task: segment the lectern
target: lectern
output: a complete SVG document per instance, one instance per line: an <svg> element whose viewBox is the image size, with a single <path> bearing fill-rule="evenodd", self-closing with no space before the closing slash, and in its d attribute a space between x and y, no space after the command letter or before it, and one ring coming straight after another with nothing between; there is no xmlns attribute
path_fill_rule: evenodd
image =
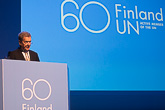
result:
<svg viewBox="0 0 165 110"><path fill-rule="evenodd" d="M30 61L23 61L13 60L1 59L0 62L0 110L69 110L69 98L68 77L68 73L67 64L59 63L38 62Z"/></svg>

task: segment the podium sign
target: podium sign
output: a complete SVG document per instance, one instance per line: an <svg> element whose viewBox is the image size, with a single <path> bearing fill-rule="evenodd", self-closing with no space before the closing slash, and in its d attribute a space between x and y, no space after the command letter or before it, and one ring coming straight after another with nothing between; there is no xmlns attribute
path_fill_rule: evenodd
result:
<svg viewBox="0 0 165 110"><path fill-rule="evenodd" d="M0 84L0 99L1 97L0 104L0 110L69 110L69 98L68 81L67 64L56 63L34 62L30 61L30 62L25 61L11 60L6 60L2 59L1 61L0 59L0 68L1 72L0 76L1 80Z"/></svg>

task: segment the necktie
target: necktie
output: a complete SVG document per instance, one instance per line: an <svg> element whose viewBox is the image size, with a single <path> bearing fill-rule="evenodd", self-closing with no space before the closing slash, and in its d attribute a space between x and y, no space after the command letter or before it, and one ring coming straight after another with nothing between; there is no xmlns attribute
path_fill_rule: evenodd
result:
<svg viewBox="0 0 165 110"><path fill-rule="evenodd" d="M26 61L30 61L30 55L29 57L28 52L26 52L25 55L25 59Z"/></svg>

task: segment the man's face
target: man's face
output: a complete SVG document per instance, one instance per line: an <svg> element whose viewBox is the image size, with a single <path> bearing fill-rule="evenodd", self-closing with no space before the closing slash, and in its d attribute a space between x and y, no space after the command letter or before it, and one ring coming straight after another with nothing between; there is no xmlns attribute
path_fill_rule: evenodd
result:
<svg viewBox="0 0 165 110"><path fill-rule="evenodd" d="M19 45L20 45L22 50L28 51L30 49L31 43L31 37L23 37L23 40L21 41L19 41Z"/></svg>

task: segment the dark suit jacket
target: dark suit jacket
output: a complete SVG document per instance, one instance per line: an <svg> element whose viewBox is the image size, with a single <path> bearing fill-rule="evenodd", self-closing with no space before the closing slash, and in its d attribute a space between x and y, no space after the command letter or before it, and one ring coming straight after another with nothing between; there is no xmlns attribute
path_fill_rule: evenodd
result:
<svg viewBox="0 0 165 110"><path fill-rule="evenodd" d="M20 60L25 60L25 59L22 53L21 49L17 49L8 53L8 57L9 59ZM30 56L30 61L40 61L37 53L33 51L29 50Z"/></svg>

